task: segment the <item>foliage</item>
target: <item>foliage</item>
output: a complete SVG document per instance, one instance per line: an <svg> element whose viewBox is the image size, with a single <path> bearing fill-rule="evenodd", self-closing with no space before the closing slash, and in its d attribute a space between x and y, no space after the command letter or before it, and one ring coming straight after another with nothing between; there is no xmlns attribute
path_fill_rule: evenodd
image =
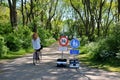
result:
<svg viewBox="0 0 120 80"><path fill-rule="evenodd" d="M57 41L55 39L51 37L52 38L46 39L45 40L46 44L43 46L49 46L53 43Z"/></svg>
<svg viewBox="0 0 120 80"><path fill-rule="evenodd" d="M88 43L88 37L86 36L82 36L81 39L81 46L82 46Z"/></svg>
<svg viewBox="0 0 120 80"><path fill-rule="evenodd" d="M114 72L112 71L116 72L120 72L120 63L119 65L120 59L111 59L108 61L103 61L99 60L99 62L95 60L93 61L92 59L91 61L88 54L82 54L77 57L79 58L81 62L90 67L95 68L103 69L109 71L110 71ZM100 63L100 61L101 61L101 62Z"/></svg>
<svg viewBox="0 0 120 80"><path fill-rule="evenodd" d="M23 49L27 49L31 47L31 30L26 26L20 26L19 25L18 30L15 31L16 38L17 36L21 44L21 46Z"/></svg>
<svg viewBox="0 0 120 80"><path fill-rule="evenodd" d="M62 21L58 20L54 20L53 22L52 20L52 33L54 39L55 37L56 41L59 37L61 35L59 34L62 27L61 28L62 24Z"/></svg>
<svg viewBox="0 0 120 80"><path fill-rule="evenodd" d="M0 23L0 34L5 35L6 34L10 34L8 33L12 32L12 26L11 28L10 23Z"/></svg>
<svg viewBox="0 0 120 80"><path fill-rule="evenodd" d="M20 51L10 51L7 53L8 54L0 58L1 59L13 59L18 58L25 55L26 54L32 53L33 51L33 49L31 48L27 50L23 49L18 50Z"/></svg>
<svg viewBox="0 0 120 80"><path fill-rule="evenodd" d="M99 61L101 60L102 61L108 60L112 58L116 58L116 55L118 59L119 58L120 44L119 46L120 42L120 27L119 22L114 28L113 26L113 30L111 34L111 35L103 39L100 39L96 42L92 42L88 44L87 43L83 49L86 50L82 52L85 53L85 52L89 54L91 59L93 59Z"/></svg>
<svg viewBox="0 0 120 80"><path fill-rule="evenodd" d="M3 38L0 34L0 57L1 57L7 54L8 48L5 46L4 37Z"/></svg>
<svg viewBox="0 0 120 80"><path fill-rule="evenodd" d="M76 1L70 0L55 0L57 1L51 0L33 0L35 1L21 0L21 5L17 5L16 9L17 14L10 17L9 8L8 3L5 2L6 6L4 5L0 5L0 34L5 40L4 46L8 46L9 50L16 51L22 48L26 49L30 47L31 47L31 34L34 28L37 27L39 35L41 39L41 43L45 46L54 41L53 36L56 40L59 37L62 26L66 26L66 23L69 28L67 33L66 31L65 34L68 35L72 39L74 35L75 31L77 35L81 37L81 45L85 45L84 49L86 49L82 52L87 52L90 54L91 58L98 59L106 59L110 57L114 57L119 55L120 51L120 33L119 22L116 26L116 27L111 28L111 24L113 25L115 22L119 21L119 17L116 15L119 13L116 13L117 7L116 1L112 0L108 1L105 0L101 2L96 0L80 0L82 1L74 0ZM13 31L12 26L11 28L10 23L14 22L15 17L19 19L18 20L17 29ZM100 36L104 36L107 38L99 40L95 42L89 43L88 40L100 37ZM21 26L20 22L22 22L22 24L27 26ZM111 34L109 33L110 27L111 29ZM12 17L14 17L13 19L8 19ZM18 3L15 4L17 4L20 2L17 0ZM108 38L106 36L109 34ZM1 45L3 45L2 43L1 41ZM36 26L32 26L35 25L36 23ZM99 31L99 36L98 34Z"/></svg>
<svg viewBox="0 0 120 80"><path fill-rule="evenodd" d="M21 47L21 45L19 44L21 44L19 39L17 39L19 38L15 36L14 33L11 33L5 37L6 43L7 48L8 47L10 51L18 51Z"/></svg>
<svg viewBox="0 0 120 80"><path fill-rule="evenodd" d="M38 31L37 31L41 40L41 44L44 46L46 46L47 42L49 42L50 39L51 41L52 37L52 32L51 32L48 30L46 30L42 28L39 26L38 29ZM49 39L49 40L48 41L48 39Z"/></svg>
<svg viewBox="0 0 120 80"><path fill-rule="evenodd" d="M112 49L115 49L115 54L116 52L117 58L119 58L120 60L120 21L119 24L118 22L114 28L113 26L113 32L112 32L114 36L114 38L116 45L114 44L116 48L117 49L114 48Z"/></svg>
<svg viewBox="0 0 120 80"><path fill-rule="evenodd" d="M120 50L117 54L116 52L116 58L120 59Z"/></svg>
<svg viewBox="0 0 120 80"><path fill-rule="evenodd" d="M26 26L19 26L18 28L5 37L7 47L11 50L9 51L17 51L22 48L27 49L31 47L31 33L30 29Z"/></svg>
<svg viewBox="0 0 120 80"><path fill-rule="evenodd" d="M0 24L5 24L9 22L9 8L0 4Z"/></svg>

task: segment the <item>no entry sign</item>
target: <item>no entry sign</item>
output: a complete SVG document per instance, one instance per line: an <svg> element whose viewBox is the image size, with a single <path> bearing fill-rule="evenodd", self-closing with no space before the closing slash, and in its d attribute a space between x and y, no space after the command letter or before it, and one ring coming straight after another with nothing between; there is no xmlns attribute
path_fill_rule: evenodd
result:
<svg viewBox="0 0 120 80"><path fill-rule="evenodd" d="M68 38L65 36L61 36L59 40L59 44L62 46L67 46L68 44Z"/></svg>

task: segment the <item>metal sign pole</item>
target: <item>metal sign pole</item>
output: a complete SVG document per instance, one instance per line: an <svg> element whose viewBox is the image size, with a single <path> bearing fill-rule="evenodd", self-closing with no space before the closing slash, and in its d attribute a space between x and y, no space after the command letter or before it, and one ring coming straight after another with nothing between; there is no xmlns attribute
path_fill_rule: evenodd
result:
<svg viewBox="0 0 120 80"><path fill-rule="evenodd" d="M59 44L60 44L59 50L61 51L61 58L57 59L57 67L66 67L67 65L67 59L64 58L64 53L62 52L67 50L68 40L69 39L65 36L61 36L59 40Z"/></svg>
<svg viewBox="0 0 120 80"><path fill-rule="evenodd" d="M74 55L74 60L75 58L75 53Z"/></svg>
<svg viewBox="0 0 120 80"><path fill-rule="evenodd" d="M79 53L79 49L78 51L77 49L80 45L79 39L78 41L75 37L77 36L74 36L74 40L73 38L70 42L70 46L73 48L70 50L70 54L73 55L73 59L70 59L69 63L70 63L69 67L74 68L79 68L79 62L77 58L76 59L76 55L80 54Z"/></svg>
<svg viewBox="0 0 120 80"><path fill-rule="evenodd" d="M62 52L62 60L63 58L63 50Z"/></svg>

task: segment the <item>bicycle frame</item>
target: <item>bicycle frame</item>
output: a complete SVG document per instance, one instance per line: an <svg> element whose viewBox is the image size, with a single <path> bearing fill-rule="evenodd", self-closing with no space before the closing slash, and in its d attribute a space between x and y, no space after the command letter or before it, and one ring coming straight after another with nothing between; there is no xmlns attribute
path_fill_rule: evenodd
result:
<svg viewBox="0 0 120 80"><path fill-rule="evenodd" d="M34 52L33 55L33 63L34 65L39 64L40 64L41 59L42 61L42 56L41 51L36 51L38 52Z"/></svg>

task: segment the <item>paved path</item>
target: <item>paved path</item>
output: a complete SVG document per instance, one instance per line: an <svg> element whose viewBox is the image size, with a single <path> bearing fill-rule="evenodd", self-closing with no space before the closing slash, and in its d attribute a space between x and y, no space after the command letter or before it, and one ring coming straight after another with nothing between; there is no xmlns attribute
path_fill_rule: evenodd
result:
<svg viewBox="0 0 120 80"><path fill-rule="evenodd" d="M114 80L120 80L120 73L114 72L109 72L102 70L98 69L90 68L81 64L80 68L78 69L72 69L65 67L67 68L60 68L56 67L56 60L61 57L61 53L62 52L58 51L58 44L55 44L51 46L43 49L42 51L43 55L43 59L41 63L40 64L35 66L32 63L32 54L29 54L21 58L13 59L15 60L6 61L2 63L0 63L0 80ZM68 59L72 58L74 57L70 56L68 51L64 52L64 57Z"/></svg>

